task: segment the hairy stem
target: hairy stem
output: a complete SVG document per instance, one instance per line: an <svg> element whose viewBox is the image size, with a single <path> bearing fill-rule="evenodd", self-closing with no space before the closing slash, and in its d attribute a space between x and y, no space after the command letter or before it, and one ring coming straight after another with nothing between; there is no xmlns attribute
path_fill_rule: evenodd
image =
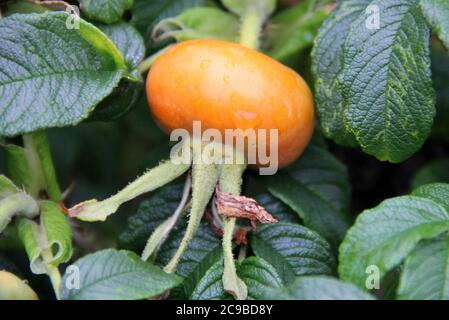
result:
<svg viewBox="0 0 449 320"><path fill-rule="evenodd" d="M224 289L229 292L238 300L245 300L247 297L247 288L245 284L237 275L236 267L232 250L232 239L236 222L236 218L223 218L224 233L223 240L224 268L223 279L222 278ZM233 165L224 165L221 173L219 182L221 191L237 195L241 194L242 175L247 165L231 164Z"/></svg>
<svg viewBox="0 0 449 320"><path fill-rule="evenodd" d="M187 207L187 202L189 198L191 186L191 180L190 175L188 175L184 186L182 198L177 208L173 214L159 226L156 228L148 240L141 257L144 262L154 255L168 236L180 217L185 213Z"/></svg>
<svg viewBox="0 0 449 320"><path fill-rule="evenodd" d="M248 10L242 17L241 27L240 32L240 44L253 49L257 49L259 46L259 37L263 23L264 17L258 10Z"/></svg>
<svg viewBox="0 0 449 320"><path fill-rule="evenodd" d="M210 159L209 155L200 151L196 154L194 150L194 163L192 167L192 191L191 210L188 225L185 233L180 245L175 254L167 265L165 266L164 271L168 273L174 273L179 262L198 228L206 207L214 191L217 181L218 181L219 169L217 162Z"/></svg>
<svg viewBox="0 0 449 320"><path fill-rule="evenodd" d="M59 300L60 298L60 294L61 276L60 272L57 266L52 265L52 264L47 262L46 265L46 272L48 276L50 279L53 289L57 299ZM53 259L53 255L51 251L51 249L46 249L42 251L42 256L45 262L46 261L50 261Z"/></svg>

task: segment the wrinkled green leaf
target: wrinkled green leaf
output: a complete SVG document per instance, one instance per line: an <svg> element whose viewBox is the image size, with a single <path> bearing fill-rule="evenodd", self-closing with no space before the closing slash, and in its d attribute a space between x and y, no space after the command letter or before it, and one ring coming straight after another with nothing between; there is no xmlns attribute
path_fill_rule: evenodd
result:
<svg viewBox="0 0 449 320"><path fill-rule="evenodd" d="M125 11L129 9L133 6L134 0L80 0L81 9L84 14L90 19L109 24L114 23L120 21Z"/></svg>
<svg viewBox="0 0 449 320"><path fill-rule="evenodd" d="M366 27L368 15L360 15L352 24L345 43L344 56L344 70L341 77L345 106L345 125L355 137L365 153L376 156L380 160L387 160L395 163L403 161L419 150L430 133L435 113L435 97L431 79L429 43L430 32L420 9L418 0L403 1L399 0L375 0L370 3L380 8L380 29Z"/></svg>
<svg viewBox="0 0 449 320"><path fill-rule="evenodd" d="M102 100L96 108L91 114L88 119L90 121L114 121L119 119L128 114L136 105L141 95L143 95L144 90L142 90L144 86L142 82L130 82L126 80L122 80L109 96Z"/></svg>
<svg viewBox="0 0 449 320"><path fill-rule="evenodd" d="M270 19L266 34L265 44L268 54L277 60L283 61L295 55L297 55L303 50L311 46L320 26L328 14L328 10L323 6L329 1L325 0L306 0L288 9L282 11Z"/></svg>
<svg viewBox="0 0 449 320"><path fill-rule="evenodd" d="M430 25L433 31L436 32L439 37L449 50L449 2L445 0L420 0L422 11L426 19Z"/></svg>
<svg viewBox="0 0 449 320"><path fill-rule="evenodd" d="M219 300L228 299L231 297L224 290L223 285L222 278L224 270L223 263L222 259L215 263L212 267L205 272L202 277L198 282L195 288L190 297L190 299L195 300Z"/></svg>
<svg viewBox="0 0 449 320"><path fill-rule="evenodd" d="M122 54L126 62L130 69L136 68L138 64L142 61L145 55L145 48L143 39L139 32L131 25L122 21L121 23L110 25L102 25L98 26L109 38L116 46Z"/></svg>
<svg viewBox="0 0 449 320"><path fill-rule="evenodd" d="M52 13L14 15L0 20L0 135L11 136L35 131L41 128L62 127L76 124L85 119L98 103L111 92L125 73L126 65L123 57L113 43L94 26L82 20L79 21L79 29L67 29L66 23L71 17L67 13L51 12Z"/></svg>
<svg viewBox="0 0 449 320"><path fill-rule="evenodd" d="M255 197L256 201L263 207L279 221L281 222L300 223L300 220L297 214L289 207L284 203L270 194L268 193L264 193Z"/></svg>
<svg viewBox="0 0 449 320"><path fill-rule="evenodd" d="M447 230L449 226L449 213L444 207L433 201L415 196L402 196L383 201L379 206L361 213L353 226L348 232L340 248L339 263L339 273L342 280L352 282L363 288L368 277L367 268L372 265L377 267L381 278L401 262L415 247L420 240L432 238Z"/></svg>
<svg viewBox="0 0 449 320"><path fill-rule="evenodd" d="M203 263L204 259L214 257L221 255L221 240L210 228L206 222L202 222L199 227L193 239L190 243L186 251L182 257L176 269L177 274L185 278L189 278L193 272L197 272L198 268L202 268L201 264ZM156 263L160 265L166 265L174 254L180 243L185 230L186 220L184 219L180 221L181 227L173 231L165 243L161 247L157 256Z"/></svg>
<svg viewBox="0 0 449 320"><path fill-rule="evenodd" d="M153 38L157 41L161 41L166 39L173 38L178 41L182 41L202 39L220 39L230 41L237 41L239 36L239 22L238 18L217 8L209 7L197 7L183 11L180 15L162 20L157 24L153 30Z"/></svg>
<svg viewBox="0 0 449 320"><path fill-rule="evenodd" d="M311 145L300 158L291 166L275 175L266 178L266 183L269 191L275 196L291 207L299 216L307 227L317 231L335 246L341 241L349 225L348 210L349 210L350 188L347 171L344 165L339 162L333 155L324 149Z"/></svg>
<svg viewBox="0 0 449 320"><path fill-rule="evenodd" d="M418 171L417 171L412 180L412 189L422 185L435 182L449 182L449 158L442 158L440 159L434 160L430 162L423 167Z"/></svg>
<svg viewBox="0 0 449 320"><path fill-rule="evenodd" d="M281 300L373 300L373 297L352 284L341 282L334 278L322 276L310 276L306 277L299 277L291 284L285 287L278 289L273 289L267 292L263 297L264 299Z"/></svg>
<svg viewBox="0 0 449 320"><path fill-rule="evenodd" d="M431 183L433 184L422 185L412 192L412 195L429 199L443 206L449 212L449 183Z"/></svg>
<svg viewBox="0 0 449 320"><path fill-rule="evenodd" d="M281 288L283 285L283 280L274 267L266 261L260 258L252 256L246 259L240 264L238 266L238 276L244 281L248 288L248 297L251 299L264 299L264 294L267 290L275 288Z"/></svg>
<svg viewBox="0 0 449 320"><path fill-rule="evenodd" d="M279 274L286 283L292 281L296 276L307 275L334 275L336 266L334 258L331 253L329 244L320 236L314 232L297 224L279 223L272 225L264 225L258 228L251 238L251 246L256 256L265 260L273 266L274 266Z"/></svg>
<svg viewBox="0 0 449 320"><path fill-rule="evenodd" d="M111 249L107 249L86 256L78 260L74 265L79 268L80 282L80 289L69 289L63 284L69 281L70 273L65 274L62 280L61 293L62 299L67 300L120 300L124 299L129 300L145 299L159 295L181 283L182 279L175 275L166 273L157 267L141 260L135 253L123 250L119 251Z"/></svg>
<svg viewBox="0 0 449 320"><path fill-rule="evenodd" d="M400 283L398 290L398 295L399 299L417 300L449 300L449 237L446 235L437 239L428 240L420 243L405 261Z"/></svg>
<svg viewBox="0 0 449 320"><path fill-rule="evenodd" d="M432 77L435 89L437 94L436 99L437 114L435 118L435 122L432 131L433 136L449 141L449 126L447 125L449 122L449 86L446 84L449 83L449 56L446 50L440 48L432 50Z"/></svg>
<svg viewBox="0 0 449 320"><path fill-rule="evenodd" d="M362 14L371 0L348 0L342 2L333 13L332 12L322 25L316 38L314 48L312 52L312 70L315 80L315 94L316 108L320 121L320 125L326 137L330 138L339 144L348 145L356 145L355 140L345 127L343 121L343 108L344 104L339 77L344 67L344 45L352 23Z"/></svg>
<svg viewBox="0 0 449 320"><path fill-rule="evenodd" d="M146 242L154 230L170 216L173 214L182 198L182 194L183 184L179 182L169 184L157 190L146 200L142 201L136 213L129 218L126 227L120 235L120 247L137 252L141 252L145 246Z"/></svg>

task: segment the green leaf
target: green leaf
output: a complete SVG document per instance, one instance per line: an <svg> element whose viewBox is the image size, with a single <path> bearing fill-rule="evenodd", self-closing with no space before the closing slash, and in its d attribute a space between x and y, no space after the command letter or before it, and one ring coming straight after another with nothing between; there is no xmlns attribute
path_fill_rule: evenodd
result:
<svg viewBox="0 0 449 320"><path fill-rule="evenodd" d="M445 235L446 236L435 239L424 241L420 243L405 261L401 278L400 285L398 289L398 295L399 299L417 300L449 300L449 237Z"/></svg>
<svg viewBox="0 0 449 320"><path fill-rule="evenodd" d="M52 13L14 15L0 20L0 136L14 136L44 128L74 125L85 119L98 103L110 93L124 74L126 67L125 60L112 42L94 26L82 20L79 21L79 29L68 29L65 24L70 17L67 13L51 12Z"/></svg>
<svg viewBox="0 0 449 320"><path fill-rule="evenodd" d="M39 206L36 200L15 186L12 181L3 175L0 175L0 233L2 233L11 221L13 217L18 216L33 218L39 214Z"/></svg>
<svg viewBox="0 0 449 320"><path fill-rule="evenodd" d="M19 190L15 184L8 178L5 175L1 174L0 177L0 199L12 194L18 192Z"/></svg>
<svg viewBox="0 0 449 320"><path fill-rule="evenodd" d="M430 25L432 29L438 36L449 50L449 2L445 0L420 0L421 8L424 15L427 21Z"/></svg>
<svg viewBox="0 0 449 320"><path fill-rule="evenodd" d="M320 26L328 14L328 10L323 6L329 1L325 0L306 0L288 9L282 11L270 19L267 30L265 42L268 54L277 60L284 61L293 56L295 56L305 49L311 46Z"/></svg>
<svg viewBox="0 0 449 320"><path fill-rule="evenodd" d="M433 183L418 187L417 189L412 192L412 195L429 199L437 203L446 208L449 213L449 184L445 183Z"/></svg>
<svg viewBox="0 0 449 320"><path fill-rule="evenodd" d="M126 80L121 80L118 86L113 90L111 94L99 103L99 104L91 114L88 119L90 121L114 121L121 118L133 110L140 98L143 94L144 90L142 90L144 86L142 82L130 82Z"/></svg>
<svg viewBox="0 0 449 320"><path fill-rule="evenodd" d="M30 261L30 268L33 273L38 274L43 274L47 272L47 265L52 265L57 267L60 263L67 262L70 258L72 254L72 235L70 226L65 216L62 212L58 204L50 201L42 201L40 204L41 215L39 224L32 220L24 218L19 219L17 225L19 236L24 246Z"/></svg>
<svg viewBox="0 0 449 320"><path fill-rule="evenodd" d="M126 227L120 235L120 246L126 249L138 252L142 251L148 239L155 229L169 217L173 214L182 198L183 183L178 182L167 185L157 190L146 200L142 201L136 213L130 216L126 225Z"/></svg>
<svg viewBox="0 0 449 320"><path fill-rule="evenodd" d="M307 277L299 277L291 284L289 286L278 289L271 290L266 293L263 298L271 300L373 300L373 297L352 284L342 282L334 278L322 276L309 276Z"/></svg>
<svg viewBox="0 0 449 320"><path fill-rule="evenodd" d="M145 299L159 295L181 283L182 279L175 275L166 273L157 267L141 260L135 253L123 250L119 251L112 249L107 249L86 256L78 260L74 265L79 269L80 281L80 288L70 290L63 284L69 281L70 273L65 274L62 281L61 294L61 298L65 300L130 300Z"/></svg>
<svg viewBox="0 0 449 320"><path fill-rule="evenodd" d="M132 8L134 0L80 0L81 10L89 19L94 20L108 24L115 23L120 21L125 11Z"/></svg>
<svg viewBox="0 0 449 320"><path fill-rule="evenodd" d="M50 263L57 266L61 263L69 261L72 254L72 235L71 228L67 219L61 210L59 204L49 201L41 201L40 205L41 211L40 227L45 231L45 236L49 247L52 251L53 257Z"/></svg>
<svg viewBox="0 0 449 320"><path fill-rule="evenodd" d="M432 78L435 90L437 94L436 101L437 113L432 131L433 136L449 141L449 126L447 125L449 122L449 87L446 85L449 81L449 57L447 51L442 48L437 49L435 48L432 52Z"/></svg>
<svg viewBox="0 0 449 320"><path fill-rule="evenodd" d="M299 224L300 220L297 214L290 208L284 203L270 194L268 193L264 193L255 197L256 201L263 207L279 221L282 222L296 223Z"/></svg>
<svg viewBox="0 0 449 320"><path fill-rule="evenodd" d="M189 278L193 273L198 271L205 259L213 259L213 258L221 255L221 240L210 228L206 222L202 222L184 254L181 258L176 270L177 274L185 278ZM166 265L170 260L178 248L185 231L186 220L183 220L179 223L183 226L172 232L166 242L161 247L157 256L156 263L160 265Z"/></svg>
<svg viewBox="0 0 449 320"><path fill-rule="evenodd" d="M246 284L248 288L248 297L251 299L264 299L264 294L266 290L283 287L283 280L282 278L273 266L263 259L254 256L246 259L238 266L238 275Z"/></svg>
<svg viewBox="0 0 449 320"><path fill-rule="evenodd" d="M153 43L151 41L151 35L153 27L160 21L166 18L174 17L189 8L196 7L205 6L208 4L208 0L162 0L156 1L140 0L136 0L132 9L132 17L131 22L141 33L146 41L147 48L151 48Z"/></svg>
<svg viewBox="0 0 449 320"><path fill-rule="evenodd" d="M191 300L222 300L230 298L229 294L224 291L222 279L223 274L224 270L223 263L222 259L215 263L212 267L205 272L203 276L198 282L195 288L190 297Z"/></svg>
<svg viewBox="0 0 449 320"><path fill-rule="evenodd" d="M412 189L422 185L435 182L449 182L449 157L447 158L443 158L431 161L423 167L418 171L417 171L412 180Z"/></svg>
<svg viewBox="0 0 449 320"><path fill-rule="evenodd" d="M182 41L202 39L220 39L230 41L237 41L239 37L239 21L237 17L217 8L207 7L197 7L183 11L179 16L167 18L159 22L153 29L153 40L158 41L164 40L169 38L173 38L178 41Z"/></svg>
<svg viewBox="0 0 449 320"><path fill-rule="evenodd" d="M420 9L418 0L403 1L399 0L375 0L370 3L380 8L380 29L367 29L367 15L360 15L352 24L345 43L344 58L344 70L341 76L345 106L345 124L366 153L376 156L380 160L387 160L395 163L403 161L419 150L430 133L435 113L435 96L431 79L429 43L430 32Z"/></svg>
<svg viewBox="0 0 449 320"><path fill-rule="evenodd" d="M325 21L320 29L315 41L314 49L312 51L312 70L315 80L315 94L316 108L320 121L320 125L325 136L334 140L336 143L346 145L356 145L355 140L349 132L345 128L343 120L343 110L344 104L339 77L344 67L344 54L343 56L344 45L351 25L364 11L371 0L349 0L341 2L338 7Z"/></svg>
<svg viewBox="0 0 449 320"><path fill-rule="evenodd" d="M366 271L368 266L377 266L381 278L401 262L414 248L420 240L435 237L449 228L449 213L445 208L433 201L415 196L402 196L383 201L380 205L370 210L366 210L359 215L354 225L348 232L340 248L339 261L340 259L339 273L342 280L352 282L363 288L368 275Z"/></svg>
<svg viewBox="0 0 449 320"><path fill-rule="evenodd" d="M272 225L264 225L257 228L257 230L251 238L251 246L257 257L262 258L275 267L279 274L286 283L290 282L295 276L308 275L333 275L336 266L335 260L331 253L329 244L320 236L314 232L306 228L299 225L287 223L279 223Z"/></svg>
<svg viewBox="0 0 449 320"><path fill-rule="evenodd" d="M275 196L291 207L300 217L306 226L316 231L326 238L335 247L342 239L349 225L348 210L349 212L350 187L346 168L329 152L322 148L310 145L300 159L288 168L275 175L266 178L266 183L269 191Z"/></svg>
<svg viewBox="0 0 449 320"><path fill-rule="evenodd" d="M99 25L100 30L104 32L120 51L130 69L136 68L138 64L142 61L145 55L145 48L143 39L139 32L131 25L124 22L112 25Z"/></svg>

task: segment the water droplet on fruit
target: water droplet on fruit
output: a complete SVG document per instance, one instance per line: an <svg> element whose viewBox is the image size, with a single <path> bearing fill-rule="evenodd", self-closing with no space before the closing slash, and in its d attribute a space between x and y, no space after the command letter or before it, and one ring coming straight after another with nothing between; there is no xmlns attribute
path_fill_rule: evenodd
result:
<svg viewBox="0 0 449 320"><path fill-rule="evenodd" d="M254 121L258 117L257 113L246 111L236 111L235 114L237 117L242 118L249 121Z"/></svg>
<svg viewBox="0 0 449 320"><path fill-rule="evenodd" d="M233 68L235 65L235 63L231 61L227 60L226 59L225 66L228 68Z"/></svg>
<svg viewBox="0 0 449 320"><path fill-rule="evenodd" d="M200 68L204 70L204 69L208 68L211 63L211 61L207 59L205 60L203 60L200 65Z"/></svg>

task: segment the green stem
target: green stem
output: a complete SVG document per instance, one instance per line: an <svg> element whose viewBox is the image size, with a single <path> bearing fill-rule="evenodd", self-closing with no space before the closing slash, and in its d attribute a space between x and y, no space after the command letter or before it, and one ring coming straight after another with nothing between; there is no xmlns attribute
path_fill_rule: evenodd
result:
<svg viewBox="0 0 449 320"><path fill-rule="evenodd" d="M240 44L253 49L257 50L259 46L259 37L264 19L264 16L257 10L248 10L242 17L241 27L240 32Z"/></svg>
<svg viewBox="0 0 449 320"><path fill-rule="evenodd" d="M176 224L178 220L185 212L187 207L188 207L187 202L189 198L191 186L191 179L189 174L184 186L182 198L177 208L172 216L171 216L155 229L148 240L146 245L141 256L142 260L147 261L152 256L154 260L154 255L162 244L166 239Z"/></svg>
<svg viewBox="0 0 449 320"><path fill-rule="evenodd" d="M224 266L223 281L224 289L232 294L237 300L245 300L247 297L247 288L244 282L238 277L232 250L232 239L236 222L236 218L224 218L223 225L224 232L223 241ZM247 165L240 165L234 164L232 165L223 165L222 172L220 178L220 189L224 192L238 195L241 193L242 175Z"/></svg>
<svg viewBox="0 0 449 320"><path fill-rule="evenodd" d="M179 262L198 228L205 209L215 189L216 184L218 180L219 168L216 161L210 160L209 154L199 151L197 155L194 148L194 160L192 168L192 195L190 216L186 231L180 245L175 254L167 265L165 266L164 271L168 273L174 273Z"/></svg>
<svg viewBox="0 0 449 320"><path fill-rule="evenodd" d="M39 198L42 191L45 191L50 199L54 201L59 201L61 198L61 191L57 180L47 135L46 136L45 130L33 133L23 135L23 142L30 173L32 176L32 184L29 188L28 192L36 198Z"/></svg>
<svg viewBox="0 0 449 320"><path fill-rule="evenodd" d="M42 256L44 260L46 263L47 274L49 277L54 291L57 299L59 300L60 298L60 293L61 275L59 269L55 266L48 262L53 260L53 255L50 248L42 251Z"/></svg>
<svg viewBox="0 0 449 320"><path fill-rule="evenodd" d="M148 71L157 58L167 51L167 50L173 46L174 45L168 45L142 61L137 67L137 69L138 73L142 74Z"/></svg>

